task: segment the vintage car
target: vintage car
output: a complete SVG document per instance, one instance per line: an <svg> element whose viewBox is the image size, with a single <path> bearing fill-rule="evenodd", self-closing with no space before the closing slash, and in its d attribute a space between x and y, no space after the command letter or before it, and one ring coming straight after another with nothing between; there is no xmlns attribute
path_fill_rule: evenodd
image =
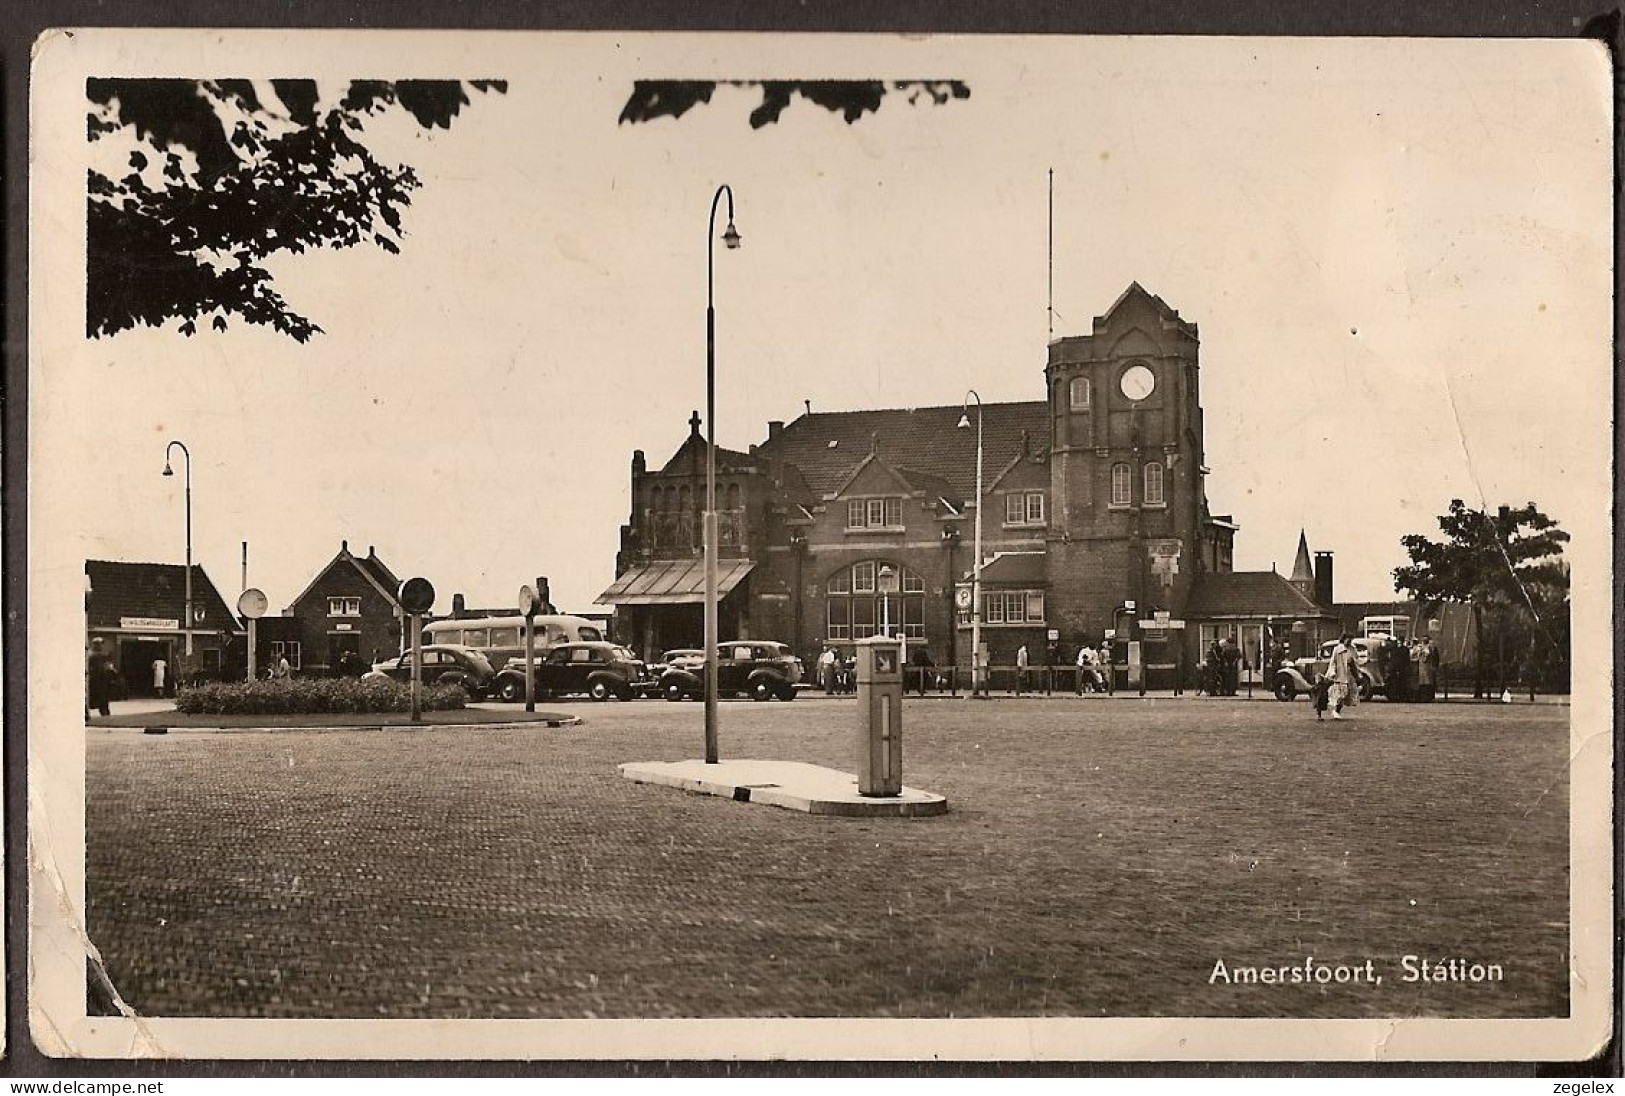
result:
<svg viewBox="0 0 1625 1096"><path fill-rule="evenodd" d="M775 698L785 701L793 700L803 677L802 662L782 643L752 640L740 640L719 645L718 674L718 694L724 698L747 693L755 700L764 701ZM659 693L670 701L678 701L686 698L703 699L705 692L705 669L703 662L698 665L676 665L669 667L659 679Z"/></svg>
<svg viewBox="0 0 1625 1096"><path fill-rule="evenodd" d="M1291 701L1297 694L1310 692L1316 680L1327 671L1338 640L1329 640L1322 643L1316 655L1284 664L1274 673L1273 692L1280 701ZM1365 700L1386 691L1382 654L1385 646L1397 642L1389 635L1370 635L1350 640L1355 652L1360 699Z"/></svg>
<svg viewBox="0 0 1625 1096"><path fill-rule="evenodd" d="M478 651L458 644L425 645L422 649L422 682L426 685L459 684L473 698L478 699L488 693L494 673L489 661ZM405 683L411 680L413 651L377 663L363 676L363 680L385 678Z"/></svg>
<svg viewBox="0 0 1625 1096"><path fill-rule="evenodd" d="M538 657L534 665L534 694L540 698L584 693L597 702L612 699L629 700L650 690L654 683L642 662L627 648L608 642L577 642L557 645ZM523 700L525 695L525 659L512 659L496 677L492 690L499 699L510 702Z"/></svg>

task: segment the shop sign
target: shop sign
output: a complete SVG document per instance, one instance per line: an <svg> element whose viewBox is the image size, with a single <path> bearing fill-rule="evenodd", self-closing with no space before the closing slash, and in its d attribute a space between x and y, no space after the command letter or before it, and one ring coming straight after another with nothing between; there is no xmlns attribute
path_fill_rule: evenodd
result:
<svg viewBox="0 0 1625 1096"><path fill-rule="evenodd" d="M179 621L174 619L135 617L121 617L119 627L124 629L139 630L172 630L177 631L181 628Z"/></svg>

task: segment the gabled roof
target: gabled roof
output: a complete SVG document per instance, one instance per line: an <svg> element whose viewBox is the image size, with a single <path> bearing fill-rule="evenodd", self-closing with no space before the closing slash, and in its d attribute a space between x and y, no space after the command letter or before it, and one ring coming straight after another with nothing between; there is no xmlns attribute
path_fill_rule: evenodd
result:
<svg viewBox="0 0 1625 1096"><path fill-rule="evenodd" d="M1263 572L1202 573L1196 579L1184 610L1186 617L1193 619L1245 617L1331 617L1331 613L1316 603L1275 571Z"/></svg>
<svg viewBox="0 0 1625 1096"><path fill-rule="evenodd" d="M686 473L695 468L704 469L706 444L704 437L696 431L692 431L659 471L663 473ZM751 455L719 446L715 452L718 471L743 469L758 463Z"/></svg>
<svg viewBox="0 0 1625 1096"><path fill-rule="evenodd" d="M834 490L873 451L897 468L930 468L951 487L954 499L969 499L975 494L977 409L971 408L969 429L956 428L964 408L957 404L922 408L811 413L799 417L757 448L759 455L797 466L811 490L821 496ZM1048 402L1040 401L985 404L982 409L984 490L992 475L1020 454L1022 432L1029 434L1033 448L1049 448L1051 436Z"/></svg>
<svg viewBox="0 0 1625 1096"><path fill-rule="evenodd" d="M325 566L318 570L307 587L288 603L290 609L302 601L333 568L339 566L350 566L384 596L391 606L399 608L397 592L401 583L370 547L368 557L357 557L348 551L348 541L341 541L340 552Z"/></svg>
<svg viewBox="0 0 1625 1096"><path fill-rule="evenodd" d="M992 560L983 563L980 581L984 584L1019 584L1031 586L1045 585L1047 581L1046 553L1042 551L1015 551L997 553ZM965 578L970 579L974 572L967 570Z"/></svg>
<svg viewBox="0 0 1625 1096"><path fill-rule="evenodd" d="M1094 318L1093 328L1097 331L1108 329L1112 316L1132 300L1142 300L1149 303L1159 318L1166 324L1178 327L1194 335L1196 331L1195 325L1183 319L1179 313L1158 296L1148 291L1136 281L1132 281L1129 285L1102 315Z"/></svg>
<svg viewBox="0 0 1625 1096"><path fill-rule="evenodd" d="M185 566L180 564L87 560L85 566L91 589L89 624L91 628L119 628L121 618L144 618L182 621L185 609ZM193 622L193 631L240 631L240 623L200 564L192 564L193 608L204 610L203 620Z"/></svg>

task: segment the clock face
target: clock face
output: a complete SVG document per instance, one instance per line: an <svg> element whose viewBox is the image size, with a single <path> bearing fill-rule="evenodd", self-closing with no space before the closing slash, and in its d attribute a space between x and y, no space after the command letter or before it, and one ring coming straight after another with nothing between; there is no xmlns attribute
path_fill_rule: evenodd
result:
<svg viewBox="0 0 1625 1096"><path fill-rule="evenodd" d="M1120 388L1125 397L1133 401L1139 401L1148 397L1155 388L1155 376L1149 368L1142 364L1137 364L1124 371L1120 379Z"/></svg>

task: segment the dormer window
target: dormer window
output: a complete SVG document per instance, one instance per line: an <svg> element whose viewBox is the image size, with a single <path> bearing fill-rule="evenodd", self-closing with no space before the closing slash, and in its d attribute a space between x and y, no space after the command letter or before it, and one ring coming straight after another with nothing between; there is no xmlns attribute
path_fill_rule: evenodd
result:
<svg viewBox="0 0 1625 1096"><path fill-rule="evenodd" d="M847 529L851 531L897 529L902 527L902 498L886 498L849 499Z"/></svg>
<svg viewBox="0 0 1625 1096"><path fill-rule="evenodd" d="M1076 377L1071 380L1069 387L1069 398L1070 406L1073 411L1085 411L1091 408L1091 387L1090 380L1086 377Z"/></svg>
<svg viewBox="0 0 1625 1096"><path fill-rule="evenodd" d="M1041 526L1045 524L1045 494L1041 491L1027 491L1025 492L1011 492L1005 495L1006 507L1006 515L1004 525L1009 526Z"/></svg>

